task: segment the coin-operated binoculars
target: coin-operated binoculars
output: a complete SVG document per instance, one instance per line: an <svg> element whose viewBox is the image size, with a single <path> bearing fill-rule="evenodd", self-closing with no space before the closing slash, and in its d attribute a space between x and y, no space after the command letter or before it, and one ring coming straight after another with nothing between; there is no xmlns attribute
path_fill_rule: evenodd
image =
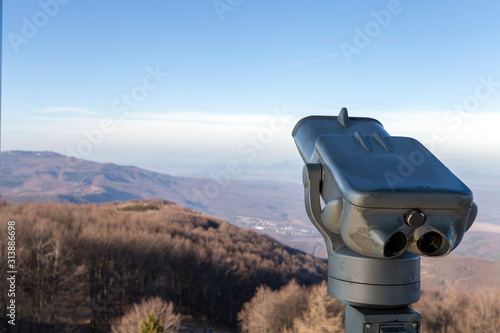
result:
<svg viewBox="0 0 500 333"><path fill-rule="evenodd" d="M303 181L305 189L305 204L308 215L325 240L328 253L328 293L346 303L346 333L368 332L420 332L421 314L408 306L420 299L420 256L439 257L447 255L457 246L477 215L477 207L473 201L472 191L417 140L405 137L392 137L384 129L381 123L372 118L350 118L344 107L338 116L309 116L297 122L292 134L301 156L306 164L303 170Z"/></svg>

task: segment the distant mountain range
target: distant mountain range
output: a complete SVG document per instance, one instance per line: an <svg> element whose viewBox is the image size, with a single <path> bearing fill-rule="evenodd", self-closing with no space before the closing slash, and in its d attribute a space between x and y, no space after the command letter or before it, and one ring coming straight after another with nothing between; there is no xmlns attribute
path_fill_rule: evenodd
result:
<svg viewBox="0 0 500 333"><path fill-rule="evenodd" d="M44 202L79 203L99 203L137 199L150 199L157 198L166 199L188 208L224 219L240 227L249 228L268 234L291 246L321 257L326 257L326 249L322 238L310 222L305 212L303 200L303 187L300 183L254 180L242 181L231 179L231 170L223 169L218 172L211 172L212 179L173 176L146 170L132 166L122 166L110 163L98 163L50 152L8 151L0 154L0 192L8 202L24 203L29 201ZM470 255L500 260L500 233L490 233L469 231L455 253Z"/></svg>
<svg viewBox="0 0 500 333"><path fill-rule="evenodd" d="M52 152L8 151L1 153L0 192L8 202L24 203L29 201L71 203L98 203L136 199L145 199L160 198L174 202L182 206L224 219L236 225L257 230L282 240L290 245L321 256L324 246L321 237L310 223L304 210L303 189L300 183L263 181L239 181L231 179L227 170L212 173L213 179L178 177L146 170L132 166L122 166L110 163L99 163L62 155Z"/></svg>

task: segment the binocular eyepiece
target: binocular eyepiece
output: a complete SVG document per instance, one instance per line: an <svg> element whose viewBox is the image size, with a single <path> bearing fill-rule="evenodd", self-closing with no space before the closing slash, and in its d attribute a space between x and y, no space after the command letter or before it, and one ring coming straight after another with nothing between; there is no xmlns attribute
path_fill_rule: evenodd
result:
<svg viewBox="0 0 500 333"><path fill-rule="evenodd" d="M395 258L407 251L416 255L438 257L447 255L457 246L477 215L477 207L473 201L473 195L469 188L463 183L424 146L413 138L390 136L377 120L369 118L353 118L348 116L347 110L343 108L338 116L310 116L299 121L295 127L292 134L302 159L306 163L303 174L306 208L310 219L326 240L329 254L343 245L362 255L378 258Z"/></svg>

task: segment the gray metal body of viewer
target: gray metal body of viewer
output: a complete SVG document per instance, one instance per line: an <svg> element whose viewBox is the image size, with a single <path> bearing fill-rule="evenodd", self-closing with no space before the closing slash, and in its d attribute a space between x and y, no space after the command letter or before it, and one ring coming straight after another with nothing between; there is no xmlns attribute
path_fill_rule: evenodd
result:
<svg viewBox="0 0 500 333"><path fill-rule="evenodd" d="M304 163L303 177L306 210L312 222L324 238L328 253L328 290L331 295L346 303L346 333L371 332L420 332L421 314L408 306L420 299L420 256L439 257L447 255L457 246L477 215L477 207L473 201L472 191L418 141L411 138L390 136L377 120L368 118L350 118L344 107L338 116L313 116L304 118L297 123L292 134Z"/></svg>

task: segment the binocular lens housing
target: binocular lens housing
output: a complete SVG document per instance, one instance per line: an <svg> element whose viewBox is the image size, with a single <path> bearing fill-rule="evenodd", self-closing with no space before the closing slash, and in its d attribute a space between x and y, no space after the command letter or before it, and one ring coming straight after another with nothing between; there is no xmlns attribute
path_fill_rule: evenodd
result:
<svg viewBox="0 0 500 333"><path fill-rule="evenodd" d="M418 240L417 245L418 249L425 255L430 255L430 256L435 254L441 249L443 242L442 236L440 235L436 232L429 232L425 234Z"/></svg>
<svg viewBox="0 0 500 333"><path fill-rule="evenodd" d="M394 257L402 253L406 248L407 244L407 240L405 234L401 232L397 232L391 236L385 245L384 250L384 256L387 257Z"/></svg>

